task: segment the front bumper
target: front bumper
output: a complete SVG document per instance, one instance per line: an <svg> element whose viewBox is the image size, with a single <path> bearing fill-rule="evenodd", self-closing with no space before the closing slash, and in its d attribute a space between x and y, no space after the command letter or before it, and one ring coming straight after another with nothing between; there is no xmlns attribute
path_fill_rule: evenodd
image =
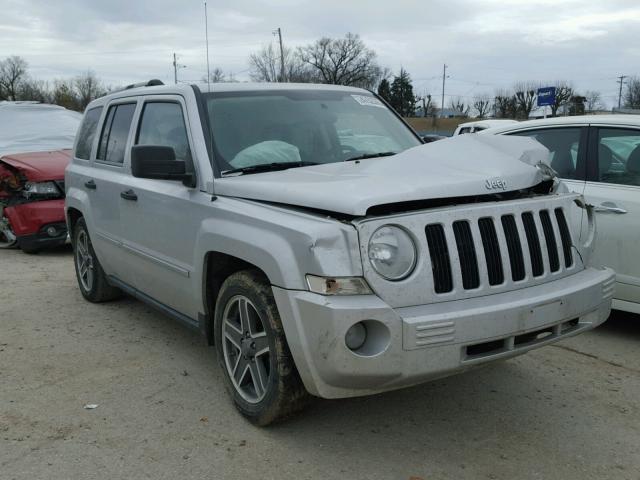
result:
<svg viewBox="0 0 640 480"><path fill-rule="evenodd" d="M55 199L30 202L4 208L4 214L8 219L12 229L17 238L18 245L25 250L37 250L62 244L66 241L67 233L64 210L64 199ZM46 231L50 227L55 227L55 234L51 235Z"/></svg>
<svg viewBox="0 0 640 480"><path fill-rule="evenodd" d="M490 361L512 357L593 328L605 321L610 313L615 277L612 270L590 268L573 275L544 284L494 295L440 303L393 309L375 295L361 296L328 297L308 292L273 288L276 301L290 348L303 382L310 393L325 398L337 398L365 395L394 389L457 373ZM347 348L344 338L347 331L354 323L370 319L386 333L380 337L385 342L384 349L369 356L357 354Z"/></svg>

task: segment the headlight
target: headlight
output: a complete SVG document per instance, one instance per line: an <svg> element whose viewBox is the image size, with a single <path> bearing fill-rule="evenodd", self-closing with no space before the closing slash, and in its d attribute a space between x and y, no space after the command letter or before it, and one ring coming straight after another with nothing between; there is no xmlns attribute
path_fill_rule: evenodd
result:
<svg viewBox="0 0 640 480"><path fill-rule="evenodd" d="M395 281L400 280L408 276L414 269L416 262L416 248L414 242L409 234L404 230L395 226L388 225L379 228L374 232L370 239L368 247L368 256L371 264L376 272L386 279Z"/></svg>
<svg viewBox="0 0 640 480"><path fill-rule="evenodd" d="M23 190L24 196L28 198L32 196L57 196L61 195L61 192L55 183L56 182L48 181L46 182L38 182L36 183L28 182Z"/></svg>

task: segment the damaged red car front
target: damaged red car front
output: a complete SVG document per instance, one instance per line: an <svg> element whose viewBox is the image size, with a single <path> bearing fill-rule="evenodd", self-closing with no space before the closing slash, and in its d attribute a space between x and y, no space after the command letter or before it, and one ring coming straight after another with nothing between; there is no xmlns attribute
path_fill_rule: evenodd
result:
<svg viewBox="0 0 640 480"><path fill-rule="evenodd" d="M64 171L70 159L74 138L82 115L60 107L29 102L0 102L0 248L10 248L17 245L26 253L33 253L45 248L62 244L68 239L64 213Z"/></svg>

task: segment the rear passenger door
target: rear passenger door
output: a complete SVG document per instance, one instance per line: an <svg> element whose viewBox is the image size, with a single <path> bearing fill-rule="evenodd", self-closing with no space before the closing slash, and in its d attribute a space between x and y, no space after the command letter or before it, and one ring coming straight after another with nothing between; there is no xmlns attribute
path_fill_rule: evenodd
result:
<svg viewBox="0 0 640 480"><path fill-rule="evenodd" d="M129 139L133 125L132 121L137 107L137 99L127 99L113 102L106 107L103 113L103 120L97 147L97 151L90 172L84 184L85 189L90 200L91 218L93 229L90 233L94 248L107 275L113 275L125 281L129 279L121 247L122 239L120 216L120 194L124 180L127 175L125 171L125 159L128 159Z"/></svg>
<svg viewBox="0 0 640 480"><path fill-rule="evenodd" d="M638 234L640 230L640 128L604 126L593 126L590 135L588 163L588 176L584 194L587 201L595 206L598 231L593 260L594 264L612 267L617 272L617 283L615 297L618 301L640 303L640 255L638 251ZM640 312L640 306L619 305L616 307Z"/></svg>
<svg viewBox="0 0 640 480"><path fill-rule="evenodd" d="M131 283L136 289L155 300L193 319L197 318L197 311L192 311L195 293L191 286L190 279L193 269L195 243L200 222L194 202L205 194L196 189L187 187L178 181L137 178L128 175L121 190L132 194L129 198L120 198L121 218L125 251L127 255L127 268L133 273L134 279ZM132 145L158 145L174 147L177 160L185 160L188 169L193 173L192 146L184 101L180 96L161 95L145 97L133 137Z"/></svg>

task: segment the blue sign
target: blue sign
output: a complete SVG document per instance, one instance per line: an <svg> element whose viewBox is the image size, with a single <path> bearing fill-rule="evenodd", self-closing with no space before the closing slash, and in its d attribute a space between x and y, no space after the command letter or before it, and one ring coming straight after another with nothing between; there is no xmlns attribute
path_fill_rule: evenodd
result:
<svg viewBox="0 0 640 480"><path fill-rule="evenodd" d="M556 91L556 87L546 87L542 88L539 88L537 92L537 103L538 107L547 106L551 106L555 104Z"/></svg>

